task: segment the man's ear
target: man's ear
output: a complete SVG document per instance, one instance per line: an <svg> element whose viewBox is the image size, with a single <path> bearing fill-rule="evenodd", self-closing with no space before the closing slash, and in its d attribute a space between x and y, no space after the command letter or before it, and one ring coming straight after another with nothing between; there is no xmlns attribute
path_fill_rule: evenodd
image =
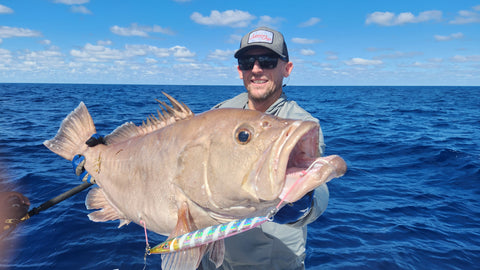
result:
<svg viewBox="0 0 480 270"><path fill-rule="evenodd" d="M243 79L243 74L242 70L240 70L239 66L237 66L237 70L239 74L239 78L242 79Z"/></svg>
<svg viewBox="0 0 480 270"><path fill-rule="evenodd" d="M293 63L291 62L287 62L285 65L285 66L283 70L283 77L285 77L285 78L289 76L293 69Z"/></svg>

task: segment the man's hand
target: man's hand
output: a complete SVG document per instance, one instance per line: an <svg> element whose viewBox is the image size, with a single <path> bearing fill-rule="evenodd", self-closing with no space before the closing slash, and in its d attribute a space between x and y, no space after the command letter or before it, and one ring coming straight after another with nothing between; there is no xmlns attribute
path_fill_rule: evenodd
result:
<svg viewBox="0 0 480 270"><path fill-rule="evenodd" d="M90 176L86 170L85 171L84 165L86 161L84 156L82 155L75 155L73 159L72 160L72 165L74 172L79 178L81 181L86 182L95 183L95 180ZM103 136L102 136L98 134L94 134L85 142L89 147L93 147L99 144L105 144L105 140L104 140Z"/></svg>
<svg viewBox="0 0 480 270"><path fill-rule="evenodd" d="M72 160L72 164L74 172L79 178L81 181L86 182L94 183L94 179L92 182L92 178L85 169L84 167L85 161L85 157L81 155L75 155L73 159Z"/></svg>
<svg viewBox="0 0 480 270"><path fill-rule="evenodd" d="M289 224L294 223L307 216L310 212L313 202L313 190L299 200L293 203L288 204L284 206L275 214L273 218L273 222L281 224Z"/></svg>

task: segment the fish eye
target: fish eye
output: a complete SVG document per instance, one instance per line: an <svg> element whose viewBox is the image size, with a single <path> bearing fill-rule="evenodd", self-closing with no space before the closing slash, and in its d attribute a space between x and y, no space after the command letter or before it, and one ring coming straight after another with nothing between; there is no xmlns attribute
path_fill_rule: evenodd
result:
<svg viewBox="0 0 480 270"><path fill-rule="evenodd" d="M242 129L238 129L235 136L238 143L243 145L248 143L251 139L252 135L250 131L249 130L245 128L240 128Z"/></svg>

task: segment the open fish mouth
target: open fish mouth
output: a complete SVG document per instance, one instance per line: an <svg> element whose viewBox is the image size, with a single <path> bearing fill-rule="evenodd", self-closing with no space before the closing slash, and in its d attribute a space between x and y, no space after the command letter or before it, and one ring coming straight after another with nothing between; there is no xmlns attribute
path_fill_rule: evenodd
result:
<svg viewBox="0 0 480 270"><path fill-rule="evenodd" d="M324 157L320 157L318 148L319 132L318 125L299 123L300 124L292 123L291 137L286 140L282 151L290 151L288 157L288 161L286 165L283 188L278 198L288 202L294 202L302 197L310 191L334 178L342 176L346 171L347 167L345 161L340 157L335 155Z"/></svg>

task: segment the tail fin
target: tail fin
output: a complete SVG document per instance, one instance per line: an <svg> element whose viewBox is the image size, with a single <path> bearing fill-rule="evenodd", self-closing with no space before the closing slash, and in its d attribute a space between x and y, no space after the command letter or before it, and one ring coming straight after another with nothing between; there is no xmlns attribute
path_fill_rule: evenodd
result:
<svg viewBox="0 0 480 270"><path fill-rule="evenodd" d="M43 144L53 152L68 160L72 160L75 155L83 153L88 147L85 143L96 131L93 121L84 103L82 101L78 107L65 118L62 123L55 137L49 140L46 140Z"/></svg>

